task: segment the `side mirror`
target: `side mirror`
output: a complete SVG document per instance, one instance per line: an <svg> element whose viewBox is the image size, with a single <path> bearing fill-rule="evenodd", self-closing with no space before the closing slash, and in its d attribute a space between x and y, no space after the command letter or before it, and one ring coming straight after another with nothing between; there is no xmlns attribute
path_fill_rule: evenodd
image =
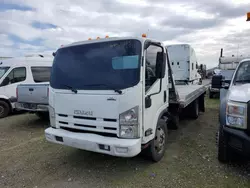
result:
<svg viewBox="0 0 250 188"><path fill-rule="evenodd" d="M55 58L56 53L54 52L52 54Z"/></svg>
<svg viewBox="0 0 250 188"><path fill-rule="evenodd" d="M156 63L156 77L159 78L163 78L165 77L166 61L166 54L162 52L157 52Z"/></svg>
<svg viewBox="0 0 250 188"><path fill-rule="evenodd" d="M214 75L212 78L212 88L217 88L218 89L222 88L223 78L223 76L221 75Z"/></svg>
<svg viewBox="0 0 250 188"><path fill-rule="evenodd" d="M150 96L147 96L145 99L145 108L150 108L152 104L152 100L151 100Z"/></svg>
<svg viewBox="0 0 250 188"><path fill-rule="evenodd" d="M9 84L10 80L9 77L7 77L2 81L1 86L5 86Z"/></svg>

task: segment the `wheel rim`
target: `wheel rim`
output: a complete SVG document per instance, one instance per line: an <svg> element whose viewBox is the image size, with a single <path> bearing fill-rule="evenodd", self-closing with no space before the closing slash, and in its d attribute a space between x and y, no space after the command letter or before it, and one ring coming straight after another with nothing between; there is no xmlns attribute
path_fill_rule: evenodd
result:
<svg viewBox="0 0 250 188"><path fill-rule="evenodd" d="M161 128L157 128L156 132L155 141L154 139L155 144L153 145L155 145L155 149L158 154L162 153L164 150L165 146L165 142L166 136L164 130Z"/></svg>
<svg viewBox="0 0 250 188"><path fill-rule="evenodd" d="M2 106L0 106L0 116L4 114L4 107Z"/></svg>

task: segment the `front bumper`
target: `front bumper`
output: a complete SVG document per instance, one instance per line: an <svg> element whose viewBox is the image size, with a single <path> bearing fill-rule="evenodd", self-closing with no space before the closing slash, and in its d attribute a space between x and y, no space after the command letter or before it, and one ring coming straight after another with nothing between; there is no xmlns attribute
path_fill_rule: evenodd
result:
<svg viewBox="0 0 250 188"><path fill-rule="evenodd" d="M37 104L27 103L16 102L15 104L15 108L19 110L23 110L33 112L48 112L48 105L41 104Z"/></svg>
<svg viewBox="0 0 250 188"><path fill-rule="evenodd" d="M133 157L137 155L141 152L141 139L120 139L118 138L101 136L96 134L86 133L76 133L61 129L55 129L50 127L45 130L45 136L48 141L55 143L69 146L81 149L95 152L102 153L114 156L125 157Z"/></svg>
<svg viewBox="0 0 250 188"><path fill-rule="evenodd" d="M223 130L228 144L231 148L238 152L239 152L244 155L249 156L250 156L250 136L246 133L244 131L235 129L229 128L225 126L224 126Z"/></svg>

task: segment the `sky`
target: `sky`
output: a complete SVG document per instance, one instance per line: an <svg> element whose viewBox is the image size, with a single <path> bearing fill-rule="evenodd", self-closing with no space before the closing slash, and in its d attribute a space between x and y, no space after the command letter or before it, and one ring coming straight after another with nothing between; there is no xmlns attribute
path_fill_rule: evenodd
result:
<svg viewBox="0 0 250 188"><path fill-rule="evenodd" d="M250 11L250 0L152 0L65 0L45 0L41 1L35 0L0 0L0 56L9 56L13 57L37 53L50 54L62 45L68 44L73 42L86 40L89 38L104 37L108 34L110 37L125 36L135 36L139 37L146 32L148 37L162 41L167 45L184 43L189 44L194 48L199 64L206 64L208 68L217 66L221 48L224 48L224 55L250 55L250 22L246 22L246 13Z"/></svg>

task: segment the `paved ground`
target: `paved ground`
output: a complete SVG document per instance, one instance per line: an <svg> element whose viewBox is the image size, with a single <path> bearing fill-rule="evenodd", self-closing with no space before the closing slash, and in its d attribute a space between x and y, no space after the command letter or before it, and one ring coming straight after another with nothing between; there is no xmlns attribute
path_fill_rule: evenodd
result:
<svg viewBox="0 0 250 188"><path fill-rule="evenodd" d="M207 111L196 120L182 120L181 127L178 131L171 132L168 147L166 151L164 159L158 163L152 163L139 156L130 159L118 158L79 150L49 143L44 138L44 130L47 126L49 122L39 120L35 115L25 114L16 115L0 120L0 188L15 187L19 188L24 187L38 188L53 187L63 188L70 187L82 188L89 187L141 187L145 188L150 187L179 187L189 187L202 188L210 187L241 188L250 188L250 166L248 162L244 160L236 164L226 165L222 165L217 161L216 156L215 134L217 130L217 118L218 100L215 99L211 100L207 100Z"/></svg>

